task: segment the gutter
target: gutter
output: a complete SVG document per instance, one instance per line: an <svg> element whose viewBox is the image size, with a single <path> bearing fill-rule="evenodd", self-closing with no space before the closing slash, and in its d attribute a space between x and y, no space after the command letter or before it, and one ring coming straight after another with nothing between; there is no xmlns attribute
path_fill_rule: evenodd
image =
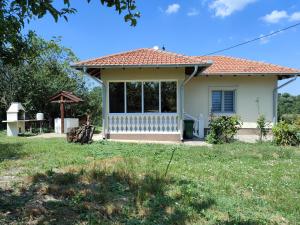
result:
<svg viewBox="0 0 300 225"><path fill-rule="evenodd" d="M98 68L102 69L115 68L161 68L172 68L191 67L195 66L202 67L209 66L212 64L209 60L208 62L205 62L197 64L145 64L127 65L75 65L71 65L71 67L76 69L89 68Z"/></svg>
<svg viewBox="0 0 300 225"><path fill-rule="evenodd" d="M292 79L291 79L283 84L275 88L274 87L273 94L273 124L276 124L278 121L278 90L287 85L295 81L296 81L297 78L300 74L295 74Z"/></svg>
<svg viewBox="0 0 300 225"><path fill-rule="evenodd" d="M293 74L289 73L279 73L281 74L275 73L260 73L262 72L256 73L241 72L235 73L228 72L216 73L204 73L206 72L202 73L203 75L216 76L224 75L225 76L229 75L230 77L230 75L235 76L279 76L277 75L285 76L289 76L294 77L292 76L296 75L300 76L300 74L296 73Z"/></svg>
<svg viewBox="0 0 300 225"><path fill-rule="evenodd" d="M183 122L184 118L184 87L196 74L197 76L197 74L199 70L199 66L197 65L194 66L194 70L193 72L189 77L184 80L180 87L180 98L181 96L180 106L181 112L180 110L181 127L181 135L180 133L181 137L181 141L183 141L183 128L184 120Z"/></svg>

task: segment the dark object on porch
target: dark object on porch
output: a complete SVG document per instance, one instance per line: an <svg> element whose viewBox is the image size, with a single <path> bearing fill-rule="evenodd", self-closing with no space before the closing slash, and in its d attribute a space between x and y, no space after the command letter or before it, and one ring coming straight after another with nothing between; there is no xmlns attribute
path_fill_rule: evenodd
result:
<svg viewBox="0 0 300 225"><path fill-rule="evenodd" d="M82 99L76 96L71 92L63 91L61 91L55 95L51 97L50 97L49 101L52 103L60 103L60 107L61 121L61 132L63 135L64 131L64 107L65 103L69 103L70 104L75 103L79 103L83 101Z"/></svg>
<svg viewBox="0 0 300 225"><path fill-rule="evenodd" d="M92 138L95 130L95 127L91 125L83 125L83 126L75 128L70 129L70 130L67 134L67 141L70 142L85 144L89 144L92 142Z"/></svg>
<svg viewBox="0 0 300 225"><path fill-rule="evenodd" d="M193 133L194 121L192 120L184 120L184 138L187 139L193 139Z"/></svg>

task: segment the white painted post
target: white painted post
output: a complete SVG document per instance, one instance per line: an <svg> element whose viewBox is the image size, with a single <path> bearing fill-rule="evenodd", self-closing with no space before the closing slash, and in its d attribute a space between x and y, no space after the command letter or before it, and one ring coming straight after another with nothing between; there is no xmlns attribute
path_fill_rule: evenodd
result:
<svg viewBox="0 0 300 225"><path fill-rule="evenodd" d="M106 122L108 118L106 116L106 110L107 106L106 101L106 92L107 92L106 88L108 88L106 84L102 83L102 126L103 138L106 138L107 126L108 122L107 124Z"/></svg>
<svg viewBox="0 0 300 225"><path fill-rule="evenodd" d="M142 102L141 101L142 107L142 113L144 113L144 82L142 82L142 91L141 100Z"/></svg>
<svg viewBox="0 0 300 225"><path fill-rule="evenodd" d="M127 95L126 82L124 82L124 112L127 113Z"/></svg>

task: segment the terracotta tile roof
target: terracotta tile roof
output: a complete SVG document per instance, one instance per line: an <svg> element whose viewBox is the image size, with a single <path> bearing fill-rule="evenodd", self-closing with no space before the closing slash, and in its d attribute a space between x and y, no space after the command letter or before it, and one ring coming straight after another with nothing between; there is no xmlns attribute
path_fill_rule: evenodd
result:
<svg viewBox="0 0 300 225"><path fill-rule="evenodd" d="M143 48L131 51L119 53L89 60L78 62L73 66L97 66L101 67L110 66L139 66L143 65L149 66L154 65L152 66L167 65L197 65L206 64L199 59L179 54L166 51L158 50L147 48Z"/></svg>
<svg viewBox="0 0 300 225"><path fill-rule="evenodd" d="M82 68L83 66L90 67L119 67L117 66L126 67L132 67L147 66L151 67L160 66L177 66L200 65L209 67L202 72L205 74L239 74L246 73L251 74L255 73L264 74L293 74L300 73L300 70L261 62L244 59L225 56L188 56L170 52L148 48L139 49L110 55L79 62L72 66L76 68Z"/></svg>
<svg viewBox="0 0 300 225"><path fill-rule="evenodd" d="M291 74L300 73L300 70L276 65L267 63L238 58L231 57L225 56L195 56L191 57L201 60L212 60L213 64L202 72L205 74L232 74L247 73L252 74L250 73L275 74Z"/></svg>

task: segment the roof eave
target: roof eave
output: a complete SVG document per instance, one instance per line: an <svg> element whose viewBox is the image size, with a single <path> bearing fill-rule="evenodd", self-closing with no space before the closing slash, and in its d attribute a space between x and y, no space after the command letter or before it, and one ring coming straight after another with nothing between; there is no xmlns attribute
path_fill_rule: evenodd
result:
<svg viewBox="0 0 300 225"><path fill-rule="evenodd" d="M197 63L193 64L143 64L125 65L75 65L71 65L71 67L76 69L91 68L107 69L118 68L175 68L181 68L197 66L206 67L208 67L213 64L211 63Z"/></svg>

